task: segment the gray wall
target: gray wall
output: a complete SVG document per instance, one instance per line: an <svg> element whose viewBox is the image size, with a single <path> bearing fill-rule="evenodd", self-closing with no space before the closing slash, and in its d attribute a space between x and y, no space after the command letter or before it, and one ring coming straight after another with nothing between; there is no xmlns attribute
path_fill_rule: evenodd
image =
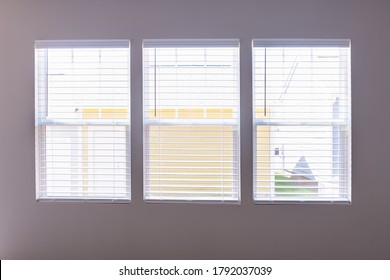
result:
<svg viewBox="0 0 390 280"><path fill-rule="evenodd" d="M167 258L232 259L246 258L267 259L353 259L390 258L390 162L390 109L390 54L390 1L310 0L46 0L0 0L0 258L5 259L163 259ZM251 122L251 38L351 38L352 44L353 205L283 205L257 206L252 203ZM143 38L239 38L241 42L242 205L145 204L142 199L142 105L141 44ZM117 39L130 38L132 43L132 107L133 113L132 156L132 182L133 202L124 205L77 203L35 203L34 120L34 39Z"/></svg>

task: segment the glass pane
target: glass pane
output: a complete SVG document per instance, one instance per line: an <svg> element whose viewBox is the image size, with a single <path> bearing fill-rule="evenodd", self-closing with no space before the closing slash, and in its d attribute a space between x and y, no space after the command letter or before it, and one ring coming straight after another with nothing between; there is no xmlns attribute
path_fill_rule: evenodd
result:
<svg viewBox="0 0 390 280"><path fill-rule="evenodd" d="M275 199L321 199L344 198L348 196L347 180L348 174L347 167L344 163L348 161L346 152L348 143L345 142L345 127L336 126L257 126L256 135L256 178L256 192L259 199L271 196Z"/></svg>
<svg viewBox="0 0 390 280"><path fill-rule="evenodd" d="M124 126L48 126L41 132L44 139L41 144L45 146L45 154L41 155L42 160L41 175L42 187L46 197L63 198L129 198L130 194L129 191L129 146L128 127Z"/></svg>

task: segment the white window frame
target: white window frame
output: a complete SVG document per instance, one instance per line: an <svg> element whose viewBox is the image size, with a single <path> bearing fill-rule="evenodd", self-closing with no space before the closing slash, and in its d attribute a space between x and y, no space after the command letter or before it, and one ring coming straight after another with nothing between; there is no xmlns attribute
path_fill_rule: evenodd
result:
<svg viewBox="0 0 390 280"><path fill-rule="evenodd" d="M352 195L351 190L351 103L350 40L346 39L264 39L253 39L252 44L253 94L253 199L255 204L280 204L325 203L331 203L350 204ZM344 87L345 93L344 97L346 101L343 108L345 116L342 120L328 121L320 121L309 119L295 119L291 121L287 119L268 120L267 117L259 117L256 109L267 115L273 106L267 106L267 98L263 96L264 107L259 110L256 100L256 87L260 82L255 79L258 74L256 67L264 67L264 77L262 82L266 93L267 85L267 58L267 49L272 48L291 48L343 48L348 49L345 65L347 72L343 74L346 79ZM257 127L270 127L274 125L292 126L301 127L320 126L343 127L344 134L342 139L345 147L342 151L344 154L344 158L339 167L335 168L338 171L345 168L344 178L340 179L339 191L343 195L333 197L326 195L322 198L319 194L317 197L293 196L289 198L279 196L275 194L275 189L276 176L273 172L273 168L271 163L269 171L269 185L259 187L257 183L257 176L263 176L257 173ZM263 65L256 65L255 56L255 48L261 48L265 50ZM257 188L268 189L269 195L262 194L262 198L257 192ZM270 157L269 161L271 161L273 151L270 147Z"/></svg>
<svg viewBox="0 0 390 280"><path fill-rule="evenodd" d="M130 163L131 133L130 118L131 114L130 107L130 40L37 40L35 44L35 142L36 164L36 201L73 201L115 203L129 203L131 199L131 182ZM126 58L126 67L128 73L126 94L129 102L123 105L125 110L120 112L114 107L106 109L96 109L91 114L100 116L83 118L88 112L79 111L82 117L78 118L57 117L49 118L49 75L48 71L49 67L48 54L51 49L63 49L67 50L78 49L94 49L98 50L107 49L127 51L127 55L121 56ZM81 191L79 190L62 195L60 191L47 191L47 182L51 180L46 177L48 173L46 165L47 158L46 151L46 129L62 128L71 128L82 129L82 138L85 138L84 133L107 133L107 127L113 130L108 138L115 142L118 136L114 135L119 132L125 144L125 159L121 158L121 166L126 165L126 174L121 174L121 185L113 179L112 184L106 182L112 179L99 179L112 186L104 186L105 190L100 191L99 187L87 187ZM92 141L98 140L107 141L106 135L101 138L92 135ZM64 183L64 188L71 188L72 179ZM107 78L114 83L116 75L113 68L113 74L109 74L114 78ZM115 149L113 147L112 158L117 159ZM96 162L90 162L90 157L84 160L89 164L95 164ZM115 178L115 171L107 176ZM50 158L61 160L55 155ZM74 168L79 169L85 168L80 166ZM52 179L55 181L55 176L51 174ZM106 176L104 172L98 176ZM76 136L79 142L81 136ZM113 85L112 92L116 92ZM97 66L96 71L101 70ZM84 108L89 106L87 102ZM109 170L115 170L114 166ZM54 183L51 189L55 189ZM76 164L80 165L79 159ZM82 87L88 89L86 85Z"/></svg>
<svg viewBox="0 0 390 280"><path fill-rule="evenodd" d="M149 202L156 202L203 203L240 203L240 142L240 123L239 112L240 108L239 104L240 98L239 65L239 40L235 39L161 39L147 39L143 41L144 53L146 48L198 48L234 46L238 48L238 59L236 67L237 73L237 105L234 114L238 114L237 120L227 119L223 120L223 125L236 127L233 129L234 153L233 158L235 158L233 170L236 183L233 187L237 192L234 199L228 199L196 198L194 199L189 197L185 198L159 198L148 196L149 188L148 179L149 181L148 164L149 161L147 147L149 147L149 131L148 127L155 125L162 126L178 126L182 125L201 126L206 126L221 125L221 121L217 121L212 119L201 119L187 120L176 118L165 119L161 118L154 120L147 117L148 112L146 108L147 104L147 95L145 87L145 54L144 57L144 109L143 115L144 133L144 201Z"/></svg>

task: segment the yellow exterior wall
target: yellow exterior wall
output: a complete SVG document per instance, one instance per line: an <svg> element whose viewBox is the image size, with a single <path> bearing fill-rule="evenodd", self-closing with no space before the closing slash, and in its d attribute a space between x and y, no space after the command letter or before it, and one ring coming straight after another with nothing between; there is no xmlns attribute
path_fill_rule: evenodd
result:
<svg viewBox="0 0 390 280"><path fill-rule="evenodd" d="M82 117L85 119L97 119L101 118L108 119L123 119L128 118L128 109L126 108L83 108L82 111Z"/></svg>
<svg viewBox="0 0 390 280"><path fill-rule="evenodd" d="M232 193L234 185L234 151L234 127L230 125L149 125L148 130L148 145L147 150L149 162L146 175L150 185L149 192L164 193L168 198L173 193L178 196L188 197L191 193L198 197L204 195L210 197L214 191L216 196L220 196L221 188L223 187L224 192ZM232 109L204 108L182 108L178 109L152 109L149 113L150 119L159 118L190 119L232 118L233 114Z"/></svg>

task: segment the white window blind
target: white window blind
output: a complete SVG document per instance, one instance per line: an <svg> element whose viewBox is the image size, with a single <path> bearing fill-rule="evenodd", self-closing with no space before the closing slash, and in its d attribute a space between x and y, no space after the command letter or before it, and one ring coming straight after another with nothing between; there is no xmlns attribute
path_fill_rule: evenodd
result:
<svg viewBox="0 0 390 280"><path fill-rule="evenodd" d="M239 186L239 40L144 40L143 50L144 88L144 199L150 201L239 201Z"/></svg>
<svg viewBox="0 0 390 280"><path fill-rule="evenodd" d="M351 102L350 79L350 40L253 40L253 95L254 137L254 199L258 202L349 202L351 198Z"/></svg>
<svg viewBox="0 0 390 280"><path fill-rule="evenodd" d="M130 46L128 40L110 40L100 41L92 40L90 41L36 41L35 47L36 65L36 90L35 94L36 104L35 128L36 132L36 196L38 200L91 200L130 201L130 195L130 66Z"/></svg>

